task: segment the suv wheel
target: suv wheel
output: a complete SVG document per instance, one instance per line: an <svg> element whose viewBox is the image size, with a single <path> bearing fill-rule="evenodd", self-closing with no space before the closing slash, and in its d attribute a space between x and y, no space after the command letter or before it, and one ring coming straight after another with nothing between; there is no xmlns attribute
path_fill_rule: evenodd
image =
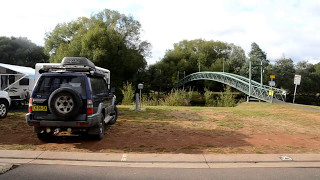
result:
<svg viewBox="0 0 320 180"><path fill-rule="evenodd" d="M105 126L104 119L103 115L101 115L101 119L100 120L97 129L98 127L97 131L98 129L98 133L99 134L95 135L95 139L98 140L102 140L104 138L105 132Z"/></svg>
<svg viewBox="0 0 320 180"><path fill-rule="evenodd" d="M0 118L5 118L7 116L8 110L8 103L6 101L2 100L0 100Z"/></svg>
<svg viewBox="0 0 320 180"><path fill-rule="evenodd" d="M49 100L49 108L52 114L58 118L61 119L68 119L68 118L77 116L79 114L82 107L82 99L79 93L70 88L61 88L56 90L50 95Z"/></svg>
<svg viewBox="0 0 320 180"><path fill-rule="evenodd" d="M37 135L38 139L44 142L47 142L51 136L52 135L47 133L43 132L45 133L37 133Z"/></svg>
<svg viewBox="0 0 320 180"><path fill-rule="evenodd" d="M114 107L114 113L110 114L114 117L106 124L111 125L115 124L118 117L118 110L115 104Z"/></svg>

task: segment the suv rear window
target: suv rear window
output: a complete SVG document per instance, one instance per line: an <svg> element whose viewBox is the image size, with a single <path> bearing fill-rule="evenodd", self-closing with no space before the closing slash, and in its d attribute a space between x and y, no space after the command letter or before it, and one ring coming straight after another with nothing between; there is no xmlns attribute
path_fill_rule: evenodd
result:
<svg viewBox="0 0 320 180"><path fill-rule="evenodd" d="M39 82L37 88L35 89L35 93L38 94L45 95L49 95L55 90L59 88L65 87L69 87L73 89L79 93L83 96L86 96L86 92L84 78L81 76L42 76L39 80Z"/></svg>

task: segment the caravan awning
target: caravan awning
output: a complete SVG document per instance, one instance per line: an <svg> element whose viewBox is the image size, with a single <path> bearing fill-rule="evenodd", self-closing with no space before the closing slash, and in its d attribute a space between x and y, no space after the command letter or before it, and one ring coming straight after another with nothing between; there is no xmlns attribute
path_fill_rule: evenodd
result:
<svg viewBox="0 0 320 180"><path fill-rule="evenodd" d="M35 70L33 68L21 66L6 64L0 63L0 67L6 68L19 73L24 74L29 76L29 78L34 79L35 75Z"/></svg>

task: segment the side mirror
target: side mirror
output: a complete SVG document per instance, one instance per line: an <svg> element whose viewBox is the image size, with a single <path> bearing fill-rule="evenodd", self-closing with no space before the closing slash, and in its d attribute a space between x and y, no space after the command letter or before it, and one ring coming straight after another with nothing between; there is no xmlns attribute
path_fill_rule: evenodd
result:
<svg viewBox="0 0 320 180"><path fill-rule="evenodd" d="M110 92L113 93L115 93L115 87L112 87Z"/></svg>

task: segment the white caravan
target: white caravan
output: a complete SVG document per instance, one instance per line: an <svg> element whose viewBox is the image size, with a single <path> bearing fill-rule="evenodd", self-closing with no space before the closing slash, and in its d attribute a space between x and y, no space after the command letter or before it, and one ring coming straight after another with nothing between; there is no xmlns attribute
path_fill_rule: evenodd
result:
<svg viewBox="0 0 320 180"><path fill-rule="evenodd" d="M0 63L0 90L5 91L7 91L11 99L13 105L18 105L22 102L24 101L28 101L28 97L29 98L34 86L35 71L33 68L21 66L6 64Z"/></svg>

